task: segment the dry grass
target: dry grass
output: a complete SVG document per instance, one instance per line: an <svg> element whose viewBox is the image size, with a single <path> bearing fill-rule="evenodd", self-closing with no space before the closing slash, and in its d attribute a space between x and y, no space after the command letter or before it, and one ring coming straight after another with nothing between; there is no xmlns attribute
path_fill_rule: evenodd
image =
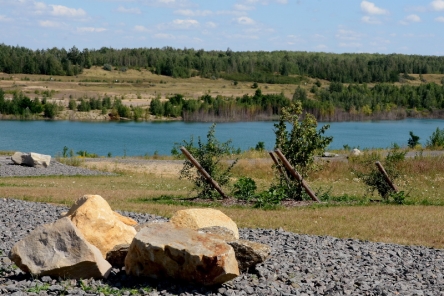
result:
<svg viewBox="0 0 444 296"><path fill-rule="evenodd" d="M240 227L279 228L303 234L327 235L344 238L353 238L373 241L430 246L444 249L444 212L442 206L444 199L444 163L440 157L423 157L405 160L402 169L405 174L398 183L401 190L411 191L407 201L415 205L401 206L389 205L381 203L365 203L365 205L330 204L314 205L307 207L283 208L268 210L235 207L219 208L235 220ZM173 161L142 161L133 163L115 159L97 161L87 161L81 164L87 167L120 173L116 176L66 177L44 177L0 178L0 187L2 195L7 197L69 205L84 194L98 194L106 198L114 209L151 213L169 217L176 211L185 207L178 204L163 204L152 200L163 195L188 197L192 184L185 180L178 180L177 175L181 167L180 163ZM342 161L331 161L309 179L312 188L332 189L330 194L334 196L347 195L365 199L366 187L350 173L350 163ZM241 158L235 172L235 177L248 176L254 178L263 189L269 185L272 179L271 162L261 154L257 154L260 158ZM437 204L426 206L421 204Z"/></svg>

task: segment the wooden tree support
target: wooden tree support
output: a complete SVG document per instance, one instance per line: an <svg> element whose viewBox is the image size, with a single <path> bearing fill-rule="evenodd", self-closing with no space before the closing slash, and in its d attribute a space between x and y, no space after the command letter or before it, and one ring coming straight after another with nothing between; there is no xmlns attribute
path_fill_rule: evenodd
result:
<svg viewBox="0 0 444 296"><path fill-rule="evenodd" d="M217 182L214 180L212 178L200 164L191 154L186 148L182 146L180 149L182 152L188 159L197 169L206 179L209 184L222 196L222 198L226 199L227 197L222 190Z"/></svg>
<svg viewBox="0 0 444 296"><path fill-rule="evenodd" d="M396 192L398 192L398 188L396 186L391 180L381 163L378 161L375 163L381 173L384 177L386 181L392 189Z"/></svg>
<svg viewBox="0 0 444 296"><path fill-rule="evenodd" d="M272 159L274 162L277 168L280 173L285 179L287 183L287 186L289 186L290 181L287 174L282 170L282 166L278 161L272 151L269 151L269 154Z"/></svg>
<svg viewBox="0 0 444 296"><path fill-rule="evenodd" d="M302 185L306 192L310 197L313 201L320 202L313 191L311 189L302 177L291 165L286 158L279 149L276 149L275 152L278 157L279 157L283 164L291 175L297 179Z"/></svg>

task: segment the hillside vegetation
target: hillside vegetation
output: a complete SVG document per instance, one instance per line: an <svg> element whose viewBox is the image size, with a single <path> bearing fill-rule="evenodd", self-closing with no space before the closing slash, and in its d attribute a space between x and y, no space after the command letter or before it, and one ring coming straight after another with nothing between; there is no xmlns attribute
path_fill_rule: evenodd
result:
<svg viewBox="0 0 444 296"><path fill-rule="evenodd" d="M10 118L38 118L42 116L52 118L97 120L127 118L137 120L173 119L191 121L235 121L276 119L280 114L281 108L289 105L292 100L302 100L304 110L313 114L319 121L335 121L381 119L400 119L408 117L444 118L444 57L415 55L341 54L277 51L264 52L205 51L201 50L165 48L113 49L104 47L98 50L61 49L33 50L1 44L0 50L0 113ZM86 112L90 115L80 115Z"/></svg>

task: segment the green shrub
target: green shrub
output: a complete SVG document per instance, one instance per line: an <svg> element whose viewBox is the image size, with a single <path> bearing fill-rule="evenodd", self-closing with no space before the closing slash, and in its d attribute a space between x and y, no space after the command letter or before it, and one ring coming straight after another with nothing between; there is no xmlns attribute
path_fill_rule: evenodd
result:
<svg viewBox="0 0 444 296"><path fill-rule="evenodd" d="M234 149L231 145L231 140L222 143L217 140L215 136L215 123L210 128L207 135L207 141L205 144L199 136L197 146L195 146L193 137L190 138L190 141L183 140L183 146L187 149L206 171L221 187L228 185L231 177L231 170L237 162L237 159L233 160L225 169L221 162L224 156L232 154ZM198 193L198 198L213 199L218 198L218 194L207 181L206 178L199 173L196 174L194 170L194 166L187 158L180 173L180 179L188 179L194 183L194 188ZM179 143L175 143L175 147L179 146Z"/></svg>
<svg viewBox="0 0 444 296"><path fill-rule="evenodd" d="M106 64L103 65L103 70L110 71L112 71L113 68L112 65L106 63Z"/></svg>
<svg viewBox="0 0 444 296"><path fill-rule="evenodd" d="M232 186L234 187L233 196L239 200L245 200L249 201L255 197L255 192L257 188L256 184L254 180L248 177L242 177Z"/></svg>
<svg viewBox="0 0 444 296"><path fill-rule="evenodd" d="M391 195L395 192L387 182L385 178L375 165L375 162L380 160L380 155L373 153L366 156L352 159L357 165L353 170L357 177L361 179L368 187L368 191L372 194L376 190L385 201L389 201ZM393 183L401 174L399 164L405 160L406 151L397 148L395 146L381 162L387 174Z"/></svg>
<svg viewBox="0 0 444 296"><path fill-rule="evenodd" d="M444 127L441 131L438 126L437 129L432 134L427 142L427 147L430 148L435 148L444 147Z"/></svg>
<svg viewBox="0 0 444 296"><path fill-rule="evenodd" d="M260 193L256 198L256 200L255 207L260 208L271 208L275 207L280 204L280 202L286 198L287 194L287 192L283 186L271 186L268 190Z"/></svg>

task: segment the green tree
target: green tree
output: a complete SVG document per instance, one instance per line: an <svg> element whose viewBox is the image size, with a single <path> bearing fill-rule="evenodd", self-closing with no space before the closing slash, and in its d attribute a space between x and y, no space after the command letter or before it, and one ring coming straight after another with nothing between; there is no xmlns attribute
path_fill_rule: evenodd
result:
<svg viewBox="0 0 444 296"><path fill-rule="evenodd" d="M408 146L411 148L415 148L419 143L419 141L420 137L416 135L414 135L412 131L409 132L410 138L408 140Z"/></svg>
<svg viewBox="0 0 444 296"><path fill-rule="evenodd" d="M159 116L163 116L164 112L164 108L159 98L154 98L156 99L151 100L150 105L150 112L152 115Z"/></svg>
<svg viewBox="0 0 444 296"><path fill-rule="evenodd" d="M300 101L295 101L288 107L282 108L281 116L278 123L274 125L276 138L275 148L279 148L292 166L300 173L303 178L307 177L309 172L315 169L314 157L323 153L328 145L332 142L333 138L324 136L325 131L329 128L329 125L324 125L318 131L317 126L317 122L315 118L312 114L306 113L301 122L300 117L302 114L302 105ZM285 189L288 198L299 200L303 200L303 190L302 183L289 176L290 182L288 185L285 177L279 174L279 181L281 186ZM291 130L286 130L288 126Z"/></svg>
<svg viewBox="0 0 444 296"><path fill-rule="evenodd" d="M53 119L57 116L59 109L57 105L53 103L46 103L44 106L44 116L48 118Z"/></svg>

